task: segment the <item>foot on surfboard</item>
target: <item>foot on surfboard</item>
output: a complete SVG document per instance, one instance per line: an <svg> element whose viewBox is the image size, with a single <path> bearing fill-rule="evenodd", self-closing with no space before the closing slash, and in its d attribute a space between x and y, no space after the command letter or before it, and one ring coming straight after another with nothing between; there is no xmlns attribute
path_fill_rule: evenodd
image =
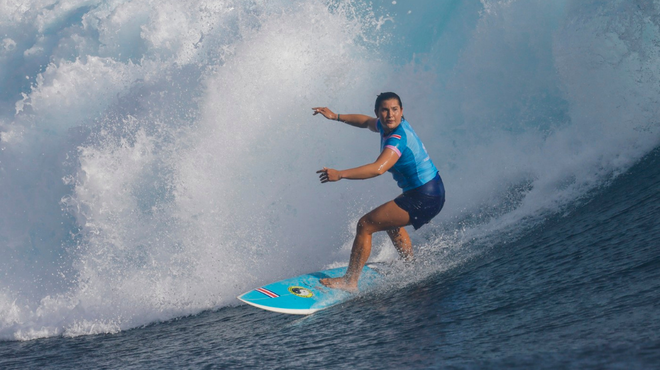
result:
<svg viewBox="0 0 660 370"><path fill-rule="evenodd" d="M328 278L320 279L320 283L327 287L347 291L351 293L357 293L358 289L357 284L353 285L347 283L343 277L339 277L337 278Z"/></svg>

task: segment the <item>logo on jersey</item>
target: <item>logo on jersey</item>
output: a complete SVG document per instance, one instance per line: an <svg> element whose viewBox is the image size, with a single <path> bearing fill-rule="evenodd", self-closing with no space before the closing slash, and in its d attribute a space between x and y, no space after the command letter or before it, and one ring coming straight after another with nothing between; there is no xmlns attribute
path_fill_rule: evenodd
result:
<svg viewBox="0 0 660 370"><path fill-rule="evenodd" d="M313 292L305 288L298 286L292 286L288 288L289 292L299 297L305 298L309 298L313 296Z"/></svg>

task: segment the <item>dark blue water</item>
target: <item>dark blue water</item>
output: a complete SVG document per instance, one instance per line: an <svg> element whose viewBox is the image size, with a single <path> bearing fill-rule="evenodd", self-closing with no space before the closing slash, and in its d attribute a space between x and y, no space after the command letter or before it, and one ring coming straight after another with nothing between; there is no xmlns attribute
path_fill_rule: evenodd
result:
<svg viewBox="0 0 660 370"><path fill-rule="evenodd" d="M628 171L565 213L551 217L515 241L490 247L464 264L411 285L366 295L337 307L306 317L275 314L244 305L224 308L113 334L0 343L0 368L248 368L273 369L316 368L359 369L466 368L504 368L651 369L660 367L660 191L660 150L655 150Z"/></svg>

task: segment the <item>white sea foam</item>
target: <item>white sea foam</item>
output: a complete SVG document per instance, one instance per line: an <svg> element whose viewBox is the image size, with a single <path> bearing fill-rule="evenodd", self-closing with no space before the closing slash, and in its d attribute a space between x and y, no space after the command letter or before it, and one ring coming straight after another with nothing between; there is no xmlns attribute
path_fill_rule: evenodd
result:
<svg viewBox="0 0 660 370"><path fill-rule="evenodd" d="M450 268L441 258L460 251L463 241L525 226L567 206L623 171L658 144L659 50L651 41L659 34L655 6L634 7L622 2L467 1L441 5L432 0L404 6L386 0L371 7L359 2L300 1L296 2L164 1L133 0L120 2L80 1L0 2L0 78L3 88L0 98L0 253L0 338L21 340L58 335L71 336L113 332L235 303L236 294L267 281L347 261L356 220L368 210L399 193L389 175L368 181L319 185L315 171L324 166L347 168L365 163L377 156L378 140L375 135L312 116L310 107L325 104L338 112L370 113L376 93L392 90L402 95L406 117L423 139L443 177L448 192L445 210L428 226L412 235L426 257L439 259L429 269ZM395 255L385 236L375 240L374 259L389 259Z"/></svg>

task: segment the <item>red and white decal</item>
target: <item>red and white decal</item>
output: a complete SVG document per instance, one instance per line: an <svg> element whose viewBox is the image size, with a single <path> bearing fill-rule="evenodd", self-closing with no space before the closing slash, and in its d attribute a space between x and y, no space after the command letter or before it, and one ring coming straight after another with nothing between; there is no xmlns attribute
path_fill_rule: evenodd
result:
<svg viewBox="0 0 660 370"><path fill-rule="evenodd" d="M401 139L401 135L395 134L391 135L387 138L389 139L390 138Z"/></svg>
<svg viewBox="0 0 660 370"><path fill-rule="evenodd" d="M262 287L255 289L255 290L271 298L275 298L279 297L279 295L269 290Z"/></svg>

